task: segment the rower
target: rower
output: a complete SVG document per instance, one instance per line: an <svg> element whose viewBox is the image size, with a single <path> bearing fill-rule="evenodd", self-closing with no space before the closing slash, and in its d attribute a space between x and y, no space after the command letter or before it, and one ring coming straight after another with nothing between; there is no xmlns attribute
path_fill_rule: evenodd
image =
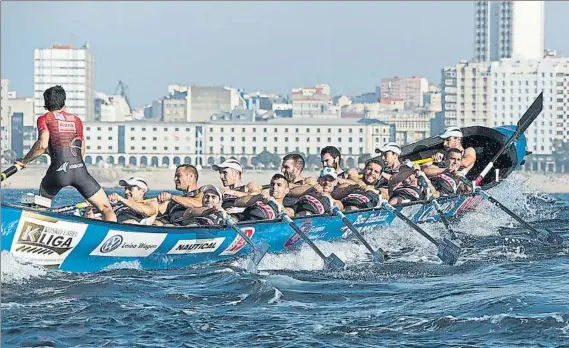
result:
<svg viewBox="0 0 569 348"><path fill-rule="evenodd" d="M382 147L376 150L376 152L381 152L382 157L385 165L381 174L380 182L378 183L378 187L384 190L388 190L388 182L392 175L397 174L401 166L401 162L399 161L399 157L402 151L400 146L394 142L389 142Z"/></svg>
<svg viewBox="0 0 569 348"><path fill-rule="evenodd" d="M301 174L305 166L305 161L302 155L294 153L293 154L289 154L283 157L281 168L281 172L287 180L290 183L291 187L299 185L305 185L307 180L311 180L313 178L306 178ZM316 180L312 183L315 184Z"/></svg>
<svg viewBox="0 0 569 348"><path fill-rule="evenodd" d="M82 120L78 117L65 111L66 92L60 85L46 89L43 94L45 106L48 112L38 118L37 123L38 133L38 139L23 159L17 159L14 163L22 168L45 153L51 157L51 163L40 185L40 195L50 199L57 195L62 188L69 186L76 188L83 197L100 211L105 221L117 221L116 216L104 191L99 184L88 172L84 161L85 151L85 143Z"/></svg>
<svg viewBox="0 0 569 348"><path fill-rule="evenodd" d="M359 184L363 189L371 191L377 194L381 194L384 199L388 199L388 191L387 187L382 186L383 170L386 166L386 163L380 158L374 158L367 161L363 171L362 177L359 181Z"/></svg>
<svg viewBox="0 0 569 348"><path fill-rule="evenodd" d="M336 171L337 179L347 179L347 175L348 173L344 171L341 167L341 154L337 147L331 146L325 146L321 151L321 161L323 168L328 167L332 168Z"/></svg>
<svg viewBox="0 0 569 348"><path fill-rule="evenodd" d="M184 226L203 226L220 225L224 224L224 210L222 206L222 193L218 188L212 185L205 185L199 189L202 199L201 207L191 208L187 209L184 214L181 223Z"/></svg>
<svg viewBox="0 0 569 348"><path fill-rule="evenodd" d="M418 176L423 177L434 197L437 198L439 194L425 174L425 173L420 170L418 164L411 167L407 165L401 165L398 173L390 177L389 184L389 191L390 195L389 204L392 205L427 199L426 198L427 193L423 191L419 183Z"/></svg>
<svg viewBox="0 0 569 348"><path fill-rule="evenodd" d="M476 159L476 150L472 147L464 148L462 144L463 134L460 128L455 126L451 126L446 128L444 132L438 136L444 140L443 145L445 152L452 148L457 148L462 152L461 173L464 176L471 170L475 163ZM432 157L434 163L425 167L424 171L429 176L434 176L442 173L445 169L443 168L444 153L440 152L436 152Z"/></svg>
<svg viewBox="0 0 569 348"><path fill-rule="evenodd" d="M252 193L259 193L259 187L252 182L245 185L242 181L242 174L243 170L242 167L238 161L234 159L229 159L218 165L213 165L212 169L219 172L220 178L224 187L221 190L222 194L223 206L226 209L231 208L237 198L246 196Z"/></svg>
<svg viewBox="0 0 569 348"><path fill-rule="evenodd" d="M303 190L302 194L295 204L294 208L296 215L302 216L316 214L323 214L330 210L332 203L339 207L343 211L343 206L336 195L338 186L338 180L336 171L330 167L325 167L320 172L317 185L313 186L305 186L297 187L298 191Z"/></svg>
<svg viewBox="0 0 569 348"><path fill-rule="evenodd" d="M285 175L278 173L273 175L270 181L270 187L268 193L262 192L264 193L247 196L236 199L235 204L236 207L245 207L241 221L260 220L266 220L277 219L279 212L279 207L282 207L283 211L290 217L294 217L294 210L288 207L283 207L285 196L289 193L289 186L290 184Z"/></svg>
<svg viewBox="0 0 569 348"><path fill-rule="evenodd" d="M157 197L159 204L159 214L154 223L156 225L162 225L166 224L170 225L178 223L187 208L200 207L202 203L200 192L197 187L197 182L199 177L197 169L193 165L187 164L181 164L176 168L174 180L176 190L184 192L182 195L174 195L169 192L162 192Z"/></svg>
<svg viewBox="0 0 569 348"><path fill-rule="evenodd" d="M469 188L465 186L461 179L460 180L461 175L460 171L462 159L462 150L455 148L450 148L445 155L445 167L443 172L437 175L428 175L433 185L441 195L454 195L454 194L466 192Z"/></svg>
<svg viewBox="0 0 569 348"><path fill-rule="evenodd" d="M152 225L156 218L158 211L158 202L154 199L145 202L145 195L149 189L146 182L142 177L132 177L126 180L120 180L119 185L125 188L125 198L116 193L111 193L108 197L111 204L122 203L119 207L115 208L115 213L117 217L117 222L129 224Z"/></svg>

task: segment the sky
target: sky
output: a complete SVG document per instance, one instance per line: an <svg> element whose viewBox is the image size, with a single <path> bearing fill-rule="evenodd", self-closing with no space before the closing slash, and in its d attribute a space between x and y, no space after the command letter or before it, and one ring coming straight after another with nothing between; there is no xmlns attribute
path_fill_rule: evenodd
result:
<svg viewBox="0 0 569 348"><path fill-rule="evenodd" d="M467 1L413 2L398 1L388 2L292 2L179 2L68 2L1 1L1 77L9 80L10 89L23 96L33 96L33 50L58 43L80 46L88 42L95 56L95 86L98 91L113 94L120 79L129 86L129 97L133 105L140 107L166 95L168 84L226 85L251 91L261 91L290 94L291 89L322 83L330 84L333 95L345 94L354 95L374 91L381 78L396 76L426 76L432 83L439 84L441 67L455 64L462 59L470 60L473 56L474 2ZM569 2L546 1L545 46L562 51L569 57L569 20Z"/></svg>

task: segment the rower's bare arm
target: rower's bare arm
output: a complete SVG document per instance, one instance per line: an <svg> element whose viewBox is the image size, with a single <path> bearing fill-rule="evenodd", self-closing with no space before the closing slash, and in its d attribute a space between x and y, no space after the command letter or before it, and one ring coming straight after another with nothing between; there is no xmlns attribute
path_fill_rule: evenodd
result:
<svg viewBox="0 0 569 348"><path fill-rule="evenodd" d="M251 182L247 184L246 188L247 194L257 194L261 193L261 190L258 188L261 186L254 184L256 183Z"/></svg>
<svg viewBox="0 0 569 348"><path fill-rule="evenodd" d="M257 202L263 199L263 195L261 194L251 194L253 195L248 195L241 197L237 198L234 203L235 208L236 207L248 207Z"/></svg>
<svg viewBox="0 0 569 348"><path fill-rule="evenodd" d="M340 200L346 197L350 194L359 189L360 189L360 185L351 184L353 185L338 186L333 192L334 196L332 197L337 200Z"/></svg>
<svg viewBox="0 0 569 348"><path fill-rule="evenodd" d="M427 177L432 177L440 174L444 172L445 170L445 168L439 168L439 167L435 165L431 165L423 170L423 171Z"/></svg>
<svg viewBox="0 0 569 348"><path fill-rule="evenodd" d="M25 165L33 161L45 153L48 147L49 139L49 131L46 129L40 131L38 140L34 144L30 150L23 159L21 163Z"/></svg>
<svg viewBox="0 0 569 348"><path fill-rule="evenodd" d="M379 190L382 198L385 200L389 200L389 193L387 188L380 188Z"/></svg>
<svg viewBox="0 0 569 348"><path fill-rule="evenodd" d="M282 211L285 212L286 215L292 218L293 216L294 218L294 210L292 208L284 207Z"/></svg>
<svg viewBox="0 0 569 348"><path fill-rule="evenodd" d="M289 193L287 196L294 198L298 198L308 193L315 188L312 186L306 185L302 185L300 186L295 187L291 189L290 189Z"/></svg>
<svg viewBox="0 0 569 348"><path fill-rule="evenodd" d="M172 195L171 200L185 207L186 208L190 208L201 207L202 205L202 197L201 192L198 196L194 197L184 197L182 196Z"/></svg>
<svg viewBox="0 0 569 348"><path fill-rule="evenodd" d="M153 200L145 202L137 202L126 199L125 198L122 202L122 203L136 211L145 215L149 217L149 216L153 216L157 214L158 212L158 202L155 200Z"/></svg>
<svg viewBox="0 0 569 348"><path fill-rule="evenodd" d="M462 160L461 165L466 168L469 168L474 165L474 164L476 160L476 151L471 147L466 149L465 150L464 155Z"/></svg>

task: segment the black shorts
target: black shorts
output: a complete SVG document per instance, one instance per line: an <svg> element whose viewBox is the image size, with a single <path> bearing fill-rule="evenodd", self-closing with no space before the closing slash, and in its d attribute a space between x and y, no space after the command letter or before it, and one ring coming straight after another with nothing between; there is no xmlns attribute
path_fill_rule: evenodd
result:
<svg viewBox="0 0 569 348"><path fill-rule="evenodd" d="M82 167L74 168L68 168L71 166L81 165L79 164L66 165L64 170L59 170L63 166L56 166L52 165L48 170L40 185L41 190L54 197L63 187L71 186L78 190L81 195L86 199L90 198L102 188L97 181L89 174L84 163Z"/></svg>

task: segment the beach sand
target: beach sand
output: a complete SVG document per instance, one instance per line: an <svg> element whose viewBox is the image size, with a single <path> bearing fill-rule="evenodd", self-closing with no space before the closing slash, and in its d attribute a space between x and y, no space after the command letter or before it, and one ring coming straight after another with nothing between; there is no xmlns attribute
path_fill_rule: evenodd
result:
<svg viewBox="0 0 569 348"><path fill-rule="evenodd" d="M131 169L127 168L104 168L90 167L89 171L99 182L105 188L118 187L118 181L133 176L140 176L146 179L151 190L174 190L174 169L158 168ZM569 173L557 174L533 172L517 172L509 176L509 180L519 180L527 184L527 189L550 193L569 193ZM15 174L2 183L2 188L37 190L48 166L34 165L27 168ZM276 171L258 170L248 170L243 173L244 182L254 182L260 185L266 184ZM204 169L199 172L199 185L211 184L221 185L218 174L210 169ZM315 176L318 172L312 171L307 171L304 176Z"/></svg>

